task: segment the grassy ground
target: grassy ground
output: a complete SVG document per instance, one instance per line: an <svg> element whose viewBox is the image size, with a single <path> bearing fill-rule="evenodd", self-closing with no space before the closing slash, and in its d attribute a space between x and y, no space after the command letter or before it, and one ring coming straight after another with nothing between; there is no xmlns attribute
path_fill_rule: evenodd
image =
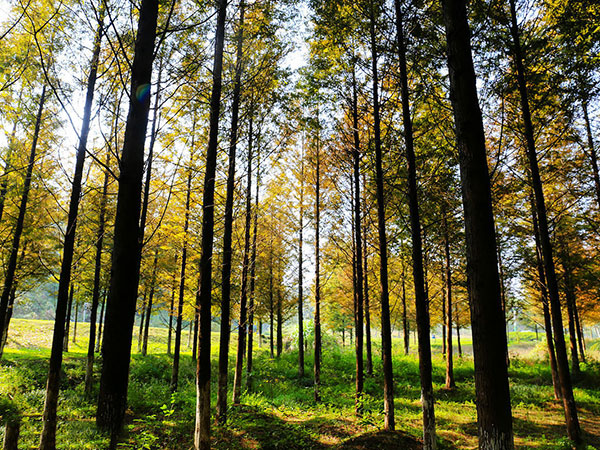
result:
<svg viewBox="0 0 600 450"><path fill-rule="evenodd" d="M394 341L395 402L398 433L382 433L383 418L381 362L375 358L375 374L365 380L364 414L360 419L354 416L354 358L351 346L344 348L326 338L324 347L322 403L314 404L311 377L297 378L297 353L286 351L279 360L271 359L266 346L255 350L254 386L242 396L242 406L230 409L227 427L213 427L213 447L217 449L417 449L421 431L421 417L418 361L414 354L406 356L400 354L402 346L400 340ZM134 352L130 374L128 423L121 449L192 449L195 401L194 369L185 333L179 392L173 395L168 391L172 360L166 354L166 329L151 329L150 354L146 358ZM525 449L571 449L566 434L561 403L553 400L550 372L543 358L544 346L522 332L511 347L511 386L516 446ZM52 323L45 321L13 320L11 324L11 338L0 366L0 395L12 397L24 415L20 449L36 449L39 437ZM94 429L95 405L83 395L84 358L87 347L87 324L79 324L77 344L70 343L70 351L65 357L61 397L59 408L58 449L106 449L107 439ZM445 361L439 356L441 341L433 341L437 429L440 449L477 448L477 433L472 360L468 357L456 360L455 374L458 388L449 392L443 388ZM588 448L600 449L600 363L589 362L575 383L575 395ZM212 371L216 374L217 348L214 344ZM311 373L313 360L309 357L306 362L307 373ZM213 403L217 387L213 383ZM217 334L213 332L213 341L217 343ZM380 354L377 346L373 354Z"/></svg>

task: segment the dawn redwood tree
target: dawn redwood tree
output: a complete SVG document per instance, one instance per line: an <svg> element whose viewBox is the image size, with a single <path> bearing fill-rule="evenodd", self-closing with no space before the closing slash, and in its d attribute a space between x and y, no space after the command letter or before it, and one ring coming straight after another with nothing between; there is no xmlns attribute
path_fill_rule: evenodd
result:
<svg viewBox="0 0 600 450"><path fill-rule="evenodd" d="M192 186L192 181L194 146L194 138L196 121L194 116L192 129L190 161L187 175L186 194L182 253L179 292L176 322L175 339L172 372L170 386L171 392L177 391L178 386L179 366L181 342L183 311L185 291L188 239L190 208L190 202Z"/></svg>
<svg viewBox="0 0 600 450"><path fill-rule="evenodd" d="M227 0L218 0L217 24L215 39L215 49L212 73L213 77L210 103L209 138L206 156L205 175L203 189L201 254L200 263L199 316L198 343L198 355L196 367L196 416L194 438L195 450L210 450L210 388L211 368L210 364L211 348L212 263L214 232L214 197L218 142L219 120L221 101L223 56Z"/></svg>
<svg viewBox="0 0 600 450"><path fill-rule="evenodd" d="M321 333L321 291L320 268L320 174L320 138L317 138L317 143L315 151L315 302L314 325L314 397L317 402L321 401L320 387L321 381L322 338Z"/></svg>
<svg viewBox="0 0 600 450"><path fill-rule="evenodd" d="M419 359L419 367L421 387L421 396L423 415L423 446L425 450L436 450L436 440L434 402L432 380L432 369L430 335L430 322L423 267L423 258L416 172L416 161L414 149L413 127L410 106L406 57L406 46L403 28L403 18L401 9L400 0L395 0L396 24L400 75L400 83L405 149L408 172L408 197L412 246L413 278L414 283Z"/></svg>
<svg viewBox="0 0 600 450"><path fill-rule="evenodd" d="M545 277L550 304L557 362L557 367L561 386L563 403L568 435L571 440L578 444L582 442L581 433L568 365L568 361L564 336L561 308L553 252L548 225L547 213L542 183L539 171L532 120L530 111L525 67L523 61L523 53L520 41L520 33L517 22L515 0L509 0L510 12L510 30L513 47L513 59L515 63L520 102L526 145L526 151L529 164L529 170L532 184L537 215Z"/></svg>
<svg viewBox="0 0 600 450"><path fill-rule="evenodd" d="M239 404L241 395L241 390L243 371L243 364L246 346L246 336L248 327L247 318L248 278L250 251L251 214L252 170L253 148L253 121L251 116L249 126L248 145L247 182L246 191L245 214L244 241L241 287L240 306L240 313L238 331L238 344L234 377L233 396L232 400L233 404Z"/></svg>
<svg viewBox="0 0 600 450"><path fill-rule="evenodd" d="M447 303L446 326L447 330L446 357L446 380L445 385L446 389L451 389L455 388L455 383L453 367L453 354L452 331L452 274L450 248L449 232L446 207L444 207L442 214L442 221L444 242L445 264L445 277L447 296Z"/></svg>
<svg viewBox="0 0 600 450"><path fill-rule="evenodd" d="M131 86L129 94L129 111L126 124L120 164L119 183L115 221L110 287L107 300L103 348L103 365L101 374L96 421L99 428L111 431L111 446L116 448L116 441L122 427L126 405L132 334L135 314L139 276L140 249L139 240L139 227L144 156L144 146L150 103L149 89L150 91L158 12L158 0L142 0L139 16L137 34L131 71Z"/></svg>
<svg viewBox="0 0 600 450"><path fill-rule="evenodd" d="M149 327L150 321L153 305L153 300L155 292L157 272L158 259L159 253L159 246L155 250L153 262L152 267L152 271L150 283L150 289L147 306L144 329L143 335L141 352L143 356L147 356L148 347Z"/></svg>
<svg viewBox="0 0 600 450"><path fill-rule="evenodd" d="M46 88L44 85L40 98L35 124L31 148L22 191L18 215L14 230L10 255L7 267L5 271L4 282L2 292L0 299L0 330L4 330L6 327L7 312L11 294L15 280L20 241L23 231L24 223L34 164L35 164L37 145L42 119L43 110L46 97Z"/></svg>
<svg viewBox="0 0 600 450"><path fill-rule="evenodd" d="M95 248L94 278L92 292L92 302L90 312L90 325L85 381L85 392L88 396L92 394L93 376L93 368L96 339L96 320L100 294L100 289L102 266L102 258L106 216L106 205L107 201L109 174L105 169L100 205L98 228L96 233ZM110 152L108 149L106 157L106 166L109 167L110 161Z"/></svg>
<svg viewBox="0 0 600 450"><path fill-rule="evenodd" d="M260 172L260 159L259 148L257 148L257 158L255 196L255 204L253 218L253 223L252 246L250 260L250 283L248 309L248 334L247 357L247 377L246 384L248 390L251 390L253 378L252 374L253 366L253 348L255 301L256 267L257 239L258 213L259 202Z"/></svg>
<svg viewBox="0 0 600 450"><path fill-rule="evenodd" d="M375 147L375 172L378 230L379 244L380 268L381 308L381 324L384 394L385 430L395 430L394 405L394 396L391 336L391 328L389 298L388 265L388 256L386 228L384 182L383 178L380 111L379 91L378 56L378 45L375 30L376 23L375 10L375 2L371 0L369 4L369 24L371 55L374 139Z"/></svg>
<svg viewBox="0 0 600 450"><path fill-rule="evenodd" d="M232 113L229 152L229 160L226 191L223 243L223 257L221 277L221 319L219 349L217 407L217 421L222 424L226 422L227 406L228 374L230 330L231 276L232 254L233 206L234 198L236 161L236 155L238 136L238 123L241 92L241 79L243 67L243 47L245 3L244 0L240 2L240 14L238 26L236 57L232 106Z"/></svg>
<svg viewBox="0 0 600 450"><path fill-rule="evenodd" d="M510 450L514 448L510 397L507 368L505 355L507 347L505 323L501 303L493 212L482 115L479 107L475 75L471 51L470 34L465 0L441 0L446 35L448 66L450 82L450 97L454 114L460 168L465 224L468 290L469 288L475 369L475 380L478 423L479 449Z"/></svg>
<svg viewBox="0 0 600 450"><path fill-rule="evenodd" d="M362 414L362 397L364 380L363 361L363 328L364 316L363 312L364 300L363 257L362 252L363 250L361 224L360 167L360 142L358 124L358 103L357 84L355 74L355 64L353 64L352 79L352 125L353 131L352 164L354 211L353 225L355 237L355 264L356 280L354 285L355 291L356 306L355 311L356 335L355 343L356 363L356 389L355 410L357 414Z"/></svg>
<svg viewBox="0 0 600 450"><path fill-rule="evenodd" d="M56 310L52 344L43 415L43 426L40 441L40 450L53 450L56 446L57 408L60 385L60 379L65 331L65 318L69 296L69 286L71 282L71 273L74 251L78 212L82 187L82 181L84 164L91 119L91 111L97 75L105 11L105 6L103 2L100 6L98 22L94 43L93 52L87 83L86 96L82 126L79 138L68 216L63 247L63 255L59 280ZM93 356L93 346L90 342L91 352ZM76 331L73 335L75 340ZM88 347L88 357L90 352Z"/></svg>
<svg viewBox="0 0 600 450"><path fill-rule="evenodd" d="M301 167L300 172L299 214L298 262L298 309L298 359L299 369L298 374L300 378L304 377L304 341L303 318L303 253L304 203L304 150L303 148L300 160Z"/></svg>

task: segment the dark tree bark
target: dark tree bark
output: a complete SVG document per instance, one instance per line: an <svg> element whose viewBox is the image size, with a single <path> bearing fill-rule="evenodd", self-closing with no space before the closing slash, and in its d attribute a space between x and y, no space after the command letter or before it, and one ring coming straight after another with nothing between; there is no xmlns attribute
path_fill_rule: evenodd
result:
<svg viewBox="0 0 600 450"><path fill-rule="evenodd" d="M195 119L192 129L191 153L188 171L184 222L183 237L183 242L178 303L176 325L174 350L172 372L170 386L171 392L177 391L178 387L179 366L180 358L183 311L185 292L187 257L188 234L189 226L190 204L192 176L193 156L194 149Z"/></svg>
<svg viewBox="0 0 600 450"><path fill-rule="evenodd" d="M40 440L40 450L54 450L56 445L57 409L59 391L60 374L62 362L66 307L69 302L69 286L71 282L71 273L74 250L76 230L84 163L91 119L91 111L97 75L98 62L101 48L101 43L105 10L105 6L103 2L100 7L97 29L95 39L90 71L87 82L87 88L83 119L76 159L63 251L63 255L58 290L54 329L43 416L43 427ZM73 333L73 341L75 344L78 314L78 303L76 303L75 322Z"/></svg>
<svg viewBox="0 0 600 450"><path fill-rule="evenodd" d="M104 320L104 314L106 299L106 291L104 291L103 298L101 306L100 316L98 324L98 336L97 336L95 352L100 352L100 351L102 340L103 334L102 336L102 331Z"/></svg>
<svg viewBox="0 0 600 450"><path fill-rule="evenodd" d="M146 314L143 337L142 347L141 352L143 356L146 356L148 351L148 346L149 328L153 304L153 299L155 291L156 281L156 275L157 269L159 248L157 247L154 255L153 266L150 284L150 290L147 307Z"/></svg>
<svg viewBox="0 0 600 450"><path fill-rule="evenodd" d="M270 243L269 266L269 317L270 335L269 339L270 341L270 356L272 360L274 357L274 315L275 310L274 299L273 272L273 255L272 240Z"/></svg>
<svg viewBox="0 0 600 450"><path fill-rule="evenodd" d="M395 0L397 40L400 70L400 79L404 133L406 159L408 168L408 198L411 229L413 273L418 339L419 363L421 387L421 397L423 413L423 431L424 441L423 446L425 450L434 450L436 446L436 439L431 355L430 336L430 322L428 306L428 299L425 292L425 284L423 268L423 258L416 169L416 162L408 87L408 78L406 60L406 46L404 36L400 0Z"/></svg>
<svg viewBox="0 0 600 450"><path fill-rule="evenodd" d="M212 266L214 231L214 197L220 109L222 84L222 67L226 16L227 0L218 0L218 7L214 57L212 90L210 104L209 139L206 157L206 168L203 193L203 204L200 273L201 280L200 289L198 352L196 371L197 388L196 419L194 441L196 450L210 450L210 380L211 376L210 355L211 340Z"/></svg>
<svg viewBox="0 0 600 450"><path fill-rule="evenodd" d="M257 150L257 157L255 197L255 205L254 209L252 246L250 262L250 286L248 312L248 328L247 363L247 378L246 382L247 390L251 391L252 387L253 377L252 373L253 369L253 347L254 325L255 299L255 281L256 263L257 241L257 229L259 198L259 190L260 156Z"/></svg>
<svg viewBox="0 0 600 450"><path fill-rule="evenodd" d="M568 368L568 361L564 336L559 294L554 262L552 245L550 239L546 209L542 183L540 175L535 146L534 134L529 105L527 84L519 33L516 16L515 0L509 0L511 15L511 24L510 29L513 41L513 54L517 75L517 80L519 91L529 167L534 195L537 214L545 276L551 308L557 364L560 380L568 437L578 445L582 442L581 431Z"/></svg>
<svg viewBox="0 0 600 450"><path fill-rule="evenodd" d="M150 87L158 11L158 0L143 0L141 5L131 73L130 106L125 131L121 159L114 233L110 288L107 298L102 369L96 419L99 428L111 431L111 447L116 447L117 438L122 428L126 405L132 336L138 288L140 260L139 227L142 184L144 164L144 147L150 102L149 91Z"/></svg>
<svg viewBox="0 0 600 450"><path fill-rule="evenodd" d="M277 287L277 298L276 313L277 317L276 342L276 356L278 359L281 355L283 347L282 324L283 324L282 309L282 295L281 288L280 283ZM279 267L279 273L278 282L281 283L282 274L281 273L281 267Z"/></svg>
<svg viewBox="0 0 600 450"><path fill-rule="evenodd" d="M457 342L459 357L460 358L462 358L462 350L460 336L460 327L458 318L458 314L456 317L456 322Z"/></svg>
<svg viewBox="0 0 600 450"><path fill-rule="evenodd" d="M6 423L3 444L3 450L18 450L18 444L20 433L20 421L13 422Z"/></svg>
<svg viewBox="0 0 600 450"><path fill-rule="evenodd" d="M91 396L93 383L93 367L95 355L94 353L96 345L96 331L97 311L100 295L100 289L102 265L102 257L106 216L106 207L108 188L109 175L107 170L105 170L103 183L102 194L100 202L100 207L98 227L96 234L95 248L96 252L95 254L94 277L92 293L92 301L90 313L90 325L85 381L85 392L87 396ZM106 158L106 166L110 166L110 151L107 151Z"/></svg>
<svg viewBox="0 0 600 450"><path fill-rule="evenodd" d="M563 244L562 251L558 251L564 272L564 282L565 302L567 307L570 348L572 367L572 375L575 377L581 374L579 359L575 321L574 304L575 298L574 287L572 279L572 268L570 264L568 251Z"/></svg>
<svg viewBox="0 0 600 450"><path fill-rule="evenodd" d="M37 143L42 120L43 108L46 96L46 87L44 86L41 93L34 131L32 143L27 166L17 220L15 225L10 254L8 264L6 268L2 293L0 299L0 330L4 330L6 326L6 316L11 293L15 277L20 242L24 226L24 222L31 182L33 169L36 157Z"/></svg>
<svg viewBox="0 0 600 450"><path fill-rule="evenodd" d="M573 296L573 309L574 313L575 325L577 335L577 339L579 348L579 355L583 363L586 363L585 350L585 346L583 334L583 330L580 322L579 315L579 310L577 306L576 298Z"/></svg>
<svg viewBox="0 0 600 450"><path fill-rule="evenodd" d="M299 368L298 373L300 378L304 377L304 340L303 317L303 243L303 235L304 195L304 148L301 155L300 194L299 228L299 236L298 259L299 266L298 271L298 360Z"/></svg>
<svg viewBox="0 0 600 450"><path fill-rule="evenodd" d="M455 382L453 370L453 354L452 331L452 275L450 251L450 244L446 210L444 208L443 215L444 243L445 257L445 276L447 296L447 312L446 316L447 324L447 342L446 346L447 350L446 355L446 389L451 389L455 388Z"/></svg>
<svg viewBox="0 0 600 450"><path fill-rule="evenodd" d="M144 288L144 291L142 299L142 304L140 308L140 318L139 322L138 341L137 345L138 349L138 352L141 352L141 349L143 334L147 301L149 286L146 284Z"/></svg>
<svg viewBox="0 0 600 450"><path fill-rule="evenodd" d="M76 301L75 304L74 322L73 331L72 341L75 345L77 342L77 328L79 313L79 301Z"/></svg>
<svg viewBox="0 0 600 450"><path fill-rule="evenodd" d="M404 265L403 263L402 272L402 311L403 329L404 351L405 355L409 355L410 337L410 332L409 325L407 317L406 296L406 281Z"/></svg>
<svg viewBox="0 0 600 450"><path fill-rule="evenodd" d="M476 83L471 51L470 37L465 0L441 0L446 32L448 64L450 80L450 97L453 106L460 166L465 222L468 288L470 297L471 321L473 333L473 347L475 366L475 379L478 422L479 448L493 450L497 449L510 450L514 448L508 374L505 356L507 345L505 325L501 303L493 213L482 117L478 102Z"/></svg>
<svg viewBox="0 0 600 450"><path fill-rule="evenodd" d="M533 196L531 196L531 203L533 222L536 251L536 263L539 281L540 293L544 319L544 324L552 376L555 399L558 400L562 399L562 394L558 372L556 358L549 305L542 257L538 223Z"/></svg>
<svg viewBox="0 0 600 450"><path fill-rule="evenodd" d="M370 309L368 275L367 237L367 233L366 216L363 231L363 238L364 284L364 306L366 349L366 370L368 375L373 375L372 345L371 336L371 330ZM364 201L363 202L363 209L365 208ZM363 197L364 195L364 188L363 190Z"/></svg>
<svg viewBox="0 0 600 450"><path fill-rule="evenodd" d="M375 142L375 168L377 209L380 264L381 304L381 324L384 391L385 430L395 430L394 404L394 394L392 361L391 330L389 301L387 241L386 230L385 201L383 179L380 112L379 95L378 54L375 30L375 4L370 2L370 39L372 66L373 121Z"/></svg>
<svg viewBox="0 0 600 450"><path fill-rule="evenodd" d="M356 365L356 389L355 410L358 415L362 414L362 397L364 380L363 365L363 352L364 300L363 253L361 224L360 179L360 143L358 127L358 98L355 71L353 65L352 82L352 105L353 141L352 155L353 185L354 191L352 194L354 201L353 216L353 226L355 238L355 270L356 274L355 291L355 316L356 338L355 343Z"/></svg>
<svg viewBox="0 0 600 450"><path fill-rule="evenodd" d="M246 200L244 240L241 287L240 312L238 334L238 344L234 377L233 395L232 404L239 404L241 395L241 390L243 371L243 364L246 346L246 338L248 325L247 320L248 277L250 252L251 210L252 174L253 142L253 124L251 116L249 125L248 154Z"/></svg>
<svg viewBox="0 0 600 450"><path fill-rule="evenodd" d="M320 172L320 138L317 142L315 161L315 249L315 301L314 324L314 331L315 335L314 340L314 397L316 402L321 402L321 391L320 393L321 377L322 347L321 316L321 290L320 267Z"/></svg>
<svg viewBox="0 0 600 450"><path fill-rule="evenodd" d="M588 106L587 101L582 101L582 107L583 111L587 137L588 143L588 148L591 162L592 166L595 190L596 198L598 203L598 207L600 207L600 177L599 172L597 155L594 144L590 121L588 111Z"/></svg>
<svg viewBox="0 0 600 450"><path fill-rule="evenodd" d="M176 271L173 271L172 278L172 283L170 304L169 311L168 334L167 351L167 355L171 355L173 323L173 319L175 307L175 298L177 287L177 278ZM178 253L176 253L174 263L174 267L177 267Z"/></svg>
<svg viewBox="0 0 600 450"><path fill-rule="evenodd" d="M240 5L240 14L238 26L236 63L234 80L230 143L229 150L229 161L226 192L223 245L223 260L221 276L222 280L221 297L221 313L218 385L217 400L217 421L221 424L226 423L227 415L228 366L229 362L230 327L231 279L232 248L233 209L235 182L236 158L238 135L238 124L241 89L241 78L243 67L243 41L245 2L241 0Z"/></svg>

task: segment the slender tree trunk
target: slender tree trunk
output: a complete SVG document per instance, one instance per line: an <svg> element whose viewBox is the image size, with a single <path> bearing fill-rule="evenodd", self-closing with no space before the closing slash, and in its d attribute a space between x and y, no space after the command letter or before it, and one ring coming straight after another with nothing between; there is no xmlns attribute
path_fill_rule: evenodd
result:
<svg viewBox="0 0 600 450"><path fill-rule="evenodd" d="M394 403L394 393L392 361L391 332L388 279L388 263L384 189L383 178L379 92L379 80L377 63L378 55L375 31L375 4L371 1L370 8L370 37L372 68L373 119L375 139L375 168L378 227L380 262L381 306L381 324L384 390L385 430L395 430Z"/></svg>
<svg viewBox="0 0 600 450"><path fill-rule="evenodd" d="M575 325L574 302L574 287L572 281L572 274L570 265L568 260L569 256L564 248L563 251L558 253L561 259L564 271L565 291L565 295L568 317L568 324L570 345L570 349L572 365L572 374L574 377L581 375L579 360L577 338Z"/></svg>
<svg viewBox="0 0 600 450"><path fill-rule="evenodd" d="M446 372L446 388L451 389L455 388L455 382L453 370L453 354L452 331L452 276L450 250L450 244L446 210L444 208L443 215L444 243L445 257L445 269L446 273L445 276L447 296L447 313L446 317L447 323L447 335Z"/></svg>
<svg viewBox="0 0 600 450"><path fill-rule="evenodd" d="M247 373L247 379L246 386L249 391L252 389L253 375L252 376L253 366L253 347L254 325L255 299L255 282L256 264L257 242L257 227L259 200L259 190L260 156L257 150L256 184L255 191L255 201L252 246L250 262L250 289L249 296L248 319Z"/></svg>
<svg viewBox="0 0 600 450"><path fill-rule="evenodd" d="M458 147L465 221L468 290L470 297L471 321L473 333L473 348L475 364L475 380L478 421L479 449L510 450L514 448L508 374L505 355L507 346L505 324L501 303L493 213L482 117L478 102L476 81L471 52L470 37L465 0L441 0L446 31L448 63L450 82L450 96L453 106Z"/></svg>
<svg viewBox="0 0 600 450"><path fill-rule="evenodd" d="M60 373L62 362L66 308L69 301L69 288L74 250L78 211L81 193L83 170L91 118L91 111L97 75L98 62L101 48L105 10L104 2L101 2L98 23L95 39L90 73L87 82L86 101L75 166L63 252L63 256L60 273L54 329L43 416L43 427L40 440L40 450L54 450L56 445L57 409L59 390ZM73 333L73 342L76 342L76 334L78 314L78 303L76 303L75 322Z"/></svg>
<svg viewBox="0 0 600 450"><path fill-rule="evenodd" d="M141 352L143 334L145 319L147 300L148 290L149 288L147 284L144 289L142 304L140 310L139 332L138 333L138 353Z"/></svg>
<svg viewBox="0 0 600 450"><path fill-rule="evenodd" d="M0 337L0 357L2 356L7 342L10 322L14 309L14 304L16 297L16 284L14 284L9 300L6 316L5 327Z"/></svg>
<svg viewBox="0 0 600 450"><path fill-rule="evenodd" d="M72 341L75 345L77 342L77 328L79 313L79 301L76 301L75 304L74 323Z"/></svg>
<svg viewBox="0 0 600 450"><path fill-rule="evenodd" d="M3 450L18 450L18 444L20 433L20 421L16 421L12 422L8 422L5 427L5 430L3 444Z"/></svg>
<svg viewBox="0 0 600 450"><path fill-rule="evenodd" d="M246 201L244 240L241 288L240 309L240 313L238 333L238 344L234 377L234 381L233 404L239 404L241 395L241 391L243 371L243 362L246 348L247 320L248 277L250 250L251 205L252 179L252 166L253 150L252 146L253 142L252 118L250 118L249 131L248 155Z"/></svg>
<svg viewBox="0 0 600 450"><path fill-rule="evenodd" d="M320 267L320 186L320 136L317 142L315 161L315 229L315 301L314 324L314 385L314 397L316 402L321 402L321 393L320 389L321 383L322 342L321 319L321 290Z"/></svg>
<svg viewBox="0 0 600 450"><path fill-rule="evenodd" d="M579 311L577 305L576 299L574 296L573 301L573 309L574 313L575 325L577 335L577 339L579 348L579 354L583 363L586 363L584 339L583 338L583 332L579 316Z"/></svg>
<svg viewBox="0 0 600 450"><path fill-rule="evenodd" d="M211 374L210 355L211 339L212 265L214 230L214 197L217 154L222 81L222 67L226 16L227 0L218 0L218 6L214 61L212 73L213 77L212 90L210 104L209 139L206 157L206 168L203 193L203 205L200 271L201 281L200 291L198 347L198 356L196 368L197 392L195 433L194 442L196 450L210 450L210 384Z"/></svg>
<svg viewBox="0 0 600 450"><path fill-rule="evenodd" d="M410 338L410 332L408 320L407 316L406 295L406 282L404 262L402 264L401 286L402 284L402 312L403 330L404 352L405 356L409 354Z"/></svg>
<svg viewBox="0 0 600 450"><path fill-rule="evenodd" d="M98 324L98 336L97 336L95 352L100 352L100 351L102 340L103 334L102 336L102 331L104 320L104 314L106 299L106 291L104 291L103 299L102 301L99 321Z"/></svg>
<svg viewBox="0 0 600 450"><path fill-rule="evenodd" d="M514 60L516 67L525 135L527 146L527 153L538 218L541 246L548 292L551 308L556 354L568 435L571 440L578 444L582 442L581 431L568 368L568 362L563 330L562 315L560 305L558 286L555 270L552 245L551 245L545 201L536 153L533 126L530 113L525 71L520 43L520 39L516 16L516 10L514 0L509 0L511 13L511 25L510 29L513 41Z"/></svg>
<svg viewBox="0 0 600 450"><path fill-rule="evenodd" d="M462 358L462 350L460 336L460 327L458 318L458 314L456 317L456 325L457 339L457 343L459 355L459 358Z"/></svg>
<svg viewBox="0 0 600 450"><path fill-rule="evenodd" d="M46 87L44 86L41 93L34 131L32 143L27 166L17 220L15 226L11 249L8 264L6 268L2 293L0 299L0 330L5 330L6 315L11 294L16 272L20 241L24 226L24 222L31 182L33 169L36 157L37 143L42 120L43 108L46 96Z"/></svg>
<svg viewBox="0 0 600 450"><path fill-rule="evenodd" d="M131 75L130 106L125 131L121 160L114 233L110 289L107 301L102 373L101 374L96 422L99 428L111 430L111 448L115 448L123 423L126 406L132 335L136 305L140 263L139 227L142 184L144 160L144 147L150 102L149 92L150 88L158 11L158 0L143 0L141 4Z"/></svg>
<svg viewBox="0 0 600 450"><path fill-rule="evenodd" d="M183 237L183 242L179 291L175 338L174 354L170 386L171 392L177 391L178 387L179 366L180 358L183 311L185 292L187 257L188 233L189 227L190 201L192 186L192 169L193 163L195 126L196 122L194 117L192 129L190 165L188 171L184 222Z"/></svg>
<svg viewBox="0 0 600 450"><path fill-rule="evenodd" d="M283 347L282 324L283 324L282 309L282 297L281 286L278 286L277 291L277 303L276 307L277 321L277 327L276 334L277 332L276 341L276 357L279 359L281 355ZM281 278L281 274L280 272L278 283ZM281 271L281 268L278 269Z"/></svg>
<svg viewBox="0 0 600 450"><path fill-rule="evenodd" d="M600 207L600 178L598 164L597 155L594 144L590 121L588 111L588 105L586 101L583 101L582 104L587 137L590 156L593 172L594 183L595 189L596 199L598 203L598 207Z"/></svg>
<svg viewBox="0 0 600 450"><path fill-rule="evenodd" d="M99 221L95 245L96 249L94 271L94 279L92 293L92 302L90 312L90 323L88 347L85 381L85 390L86 396L90 396L92 392L93 380L93 366L95 357L94 353L96 345L96 330L97 312L100 295L100 289L102 266L102 257L106 216L106 207L108 188L109 175L107 170L105 170L102 192L100 203ZM110 166L110 151L107 151L106 158L106 166Z"/></svg>
<svg viewBox="0 0 600 450"><path fill-rule="evenodd" d="M423 258L416 172L416 159L414 149L413 131L408 88L408 78L406 62L406 51L401 11L400 0L395 0L397 37L400 68L400 79L405 147L408 170L408 194L411 228L413 273L418 339L419 345L419 362L421 386L421 397L423 412L423 422L424 450L432 450L436 449L436 439L431 355L430 336L430 323L428 307L428 299L425 293L425 283L423 269Z"/></svg>
<svg viewBox="0 0 600 450"><path fill-rule="evenodd" d="M243 0L240 3L240 14L238 26L236 63L234 81L230 143L229 150L229 161L227 182L224 225L223 246L222 282L219 363L217 402L217 422L223 425L226 421L227 415L228 365L229 361L230 327L231 278L233 211L237 144L238 138L238 122L241 91L241 78L243 67L243 39L245 4Z"/></svg>
<svg viewBox="0 0 600 450"><path fill-rule="evenodd" d="M2 176L2 181L0 184L0 223L2 220L6 197L8 190L8 186L9 176L11 169L13 153L16 145L15 141L16 131L18 122L16 119L13 124L13 128L8 143L8 147L6 156L5 161L4 172Z"/></svg>
<svg viewBox="0 0 600 450"><path fill-rule="evenodd" d="M299 368L298 373L300 378L304 377L304 340L303 317L303 242L303 235L304 195L304 149L303 147L300 163L301 163L300 186L299 236L298 259L299 264L298 275L298 359Z"/></svg>
<svg viewBox="0 0 600 450"><path fill-rule="evenodd" d="M167 355L171 355L173 323L173 319L175 307L175 298L177 286L177 276L175 270L172 275L172 283L170 304L169 311L168 334L167 351ZM174 267L177 267L178 253L176 253L174 263Z"/></svg>
<svg viewBox="0 0 600 450"><path fill-rule="evenodd" d="M367 240L367 230L366 217L365 219L363 229L363 239L364 283L364 309L365 321L366 343L366 355L367 359L366 368L368 375L373 375L372 344L371 339L371 330L370 307L369 295L368 272ZM365 205L363 200L363 211L365 211ZM364 190L363 188L363 199L364 197Z"/></svg>
<svg viewBox="0 0 600 450"><path fill-rule="evenodd" d="M149 327L153 304L153 299L155 291L156 277L158 258L159 248L157 247L154 255L153 266L150 284L150 290L148 302L147 306L146 317L144 328L142 347L141 354L146 357L148 350L148 345Z"/></svg>
<svg viewBox="0 0 600 450"><path fill-rule="evenodd" d="M530 197L531 208L533 221L533 227L536 249L536 263L539 281L540 295L544 318L544 324L552 376L555 399L558 400L562 399L562 394L558 372L556 358L551 319L549 308L547 290L543 264L538 222L533 193Z"/></svg>
<svg viewBox="0 0 600 450"><path fill-rule="evenodd" d="M270 356L272 360L274 357L274 316L274 303L273 270L273 255L272 240L270 244L269 265L269 309L270 341Z"/></svg>

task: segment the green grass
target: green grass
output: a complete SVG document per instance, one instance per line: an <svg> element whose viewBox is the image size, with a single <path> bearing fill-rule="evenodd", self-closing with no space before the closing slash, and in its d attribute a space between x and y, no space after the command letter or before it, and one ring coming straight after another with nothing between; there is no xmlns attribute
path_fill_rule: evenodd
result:
<svg viewBox="0 0 600 450"><path fill-rule="evenodd" d="M241 449L412 448L421 435L421 415L418 361L415 354L403 355L401 340L394 339L395 404L397 429L402 433L392 435L378 432L383 426L382 378L379 346L374 346L374 375L365 379L362 418L354 415L354 355L352 346L341 347L331 339L326 339L322 373L322 402L316 404L313 399L312 358L307 354L305 378L297 375L297 352L284 352L280 359L271 359L266 345L255 350L252 389L243 393L241 406L230 408L227 426L213 426L213 447L217 449ZM136 352L132 356L130 376L126 432L119 449L192 449L195 408L194 367L184 334L179 391L173 395L168 391L172 358L166 355L166 329L151 329L150 354L145 357ZM39 438L52 323L44 321L14 320L11 324L11 338L0 366L0 411L17 409L23 418L20 449L35 449ZM541 343L529 342L529 353L519 350L519 356L511 358L510 375L516 446L525 449L571 449L567 439L561 404L553 400L551 376ZM94 428L95 404L83 394L87 324L78 324L78 344L70 343L70 352L65 355L59 407L58 449L106 449L107 438ZM433 344L437 430L440 449L477 448L476 409L474 399L473 364L469 357L455 359L456 390L444 390L445 363L440 354L440 347ZM588 448L600 448L600 364L592 360L583 366L582 376L575 381L575 395ZM217 345L213 345L212 371L217 374ZM216 384L213 376L212 401L216 402ZM234 351L230 355L230 368L234 368ZM217 344L218 334L213 332L213 344ZM527 340L521 335L520 344ZM134 338L134 352L138 345Z"/></svg>

